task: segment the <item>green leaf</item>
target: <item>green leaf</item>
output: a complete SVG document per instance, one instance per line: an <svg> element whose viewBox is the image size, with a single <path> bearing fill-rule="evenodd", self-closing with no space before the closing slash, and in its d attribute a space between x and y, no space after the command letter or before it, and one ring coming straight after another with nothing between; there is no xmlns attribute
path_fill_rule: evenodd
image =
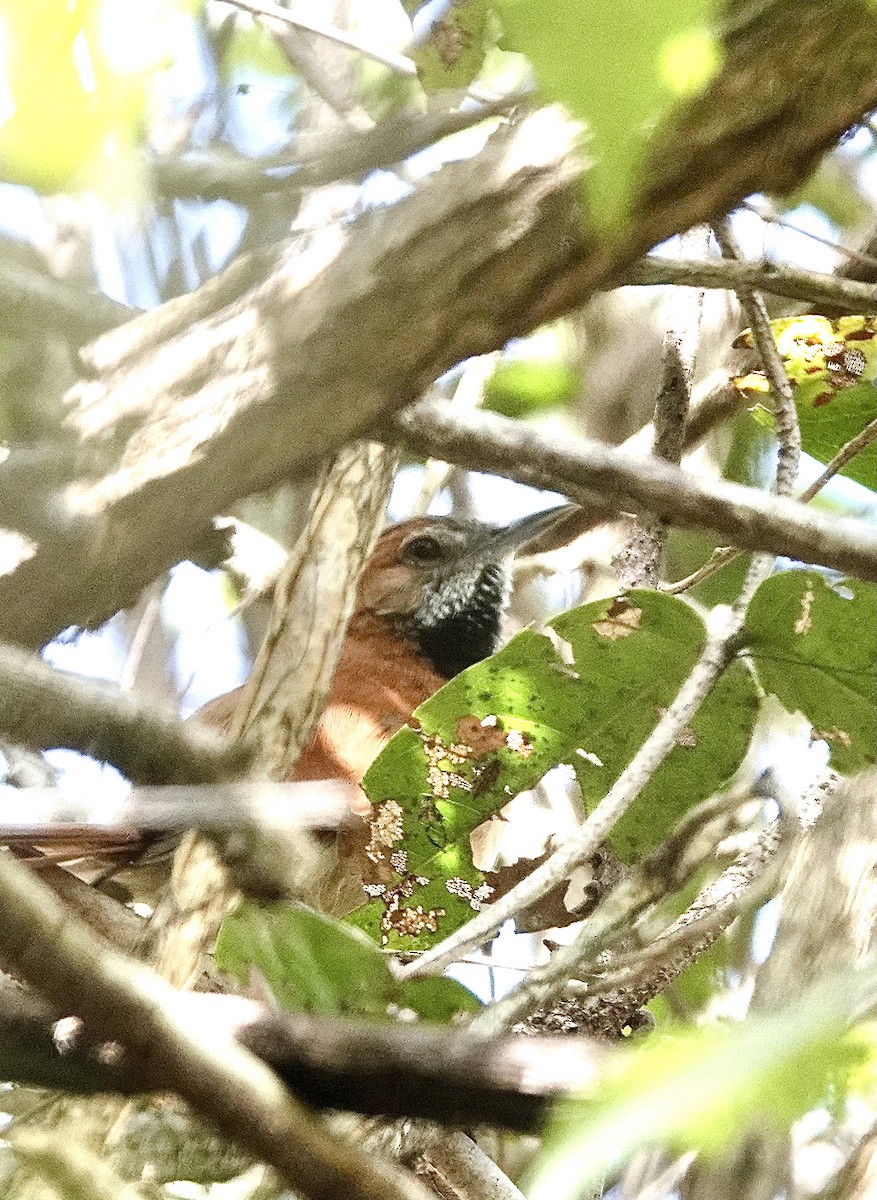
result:
<svg viewBox="0 0 877 1200"><path fill-rule="evenodd" d="M630 212L652 128L680 99L703 88L720 64L719 43L706 27L713 10L712 0L662 0L661 4L625 5L613 0L592 0L585 6L577 0L500 0L498 7L506 32L505 47L524 53L532 62L541 91L551 99L563 102L574 116L586 123L590 135L588 149L593 158L587 177L587 195L594 226L609 231Z"/></svg>
<svg viewBox="0 0 877 1200"><path fill-rule="evenodd" d="M453 0L442 17L432 24L427 40L413 51L420 83L428 94L451 88L468 88L480 73L487 51L495 44L496 38L488 0Z"/></svg>
<svg viewBox="0 0 877 1200"><path fill-rule="evenodd" d="M816 571L790 570L772 576L757 591L747 610L744 636L760 682L765 690L774 693L789 712L800 710L830 746L833 765L841 772L857 771L874 762L877 737L877 586L849 579L834 587Z"/></svg>
<svg viewBox="0 0 877 1200"><path fill-rule="evenodd" d="M460 674L414 712L417 730L405 728L391 740L365 776L364 787L375 808L369 854L374 873L364 881L372 899L349 918L382 944L401 949L422 949L464 923L491 893L472 858L470 834L516 795L534 786L549 769L563 762L574 765L589 810L599 802L660 718L697 659L705 637L702 620L686 602L654 592L636 591L624 600L600 600L556 619L551 625L572 647L573 667L566 666L548 638L526 629L494 656ZM746 752L760 701L751 674L738 662L727 672L638 801L609 836L614 850L628 862L655 848L686 810L720 787L736 769Z"/></svg>
<svg viewBox="0 0 877 1200"><path fill-rule="evenodd" d="M571 366L560 361L513 360L500 363L485 387L485 407L513 418L520 419L568 404L576 395L580 381L578 372Z"/></svg>
<svg viewBox="0 0 877 1200"><path fill-rule="evenodd" d="M843 1079L870 1053L864 1040L844 1034L849 1012L849 989L831 980L775 1016L752 1016L736 1027L698 1029L646 1041L609 1059L586 1098L561 1105L549 1130L527 1194L530 1200L574 1200L644 1145L667 1145L676 1153L695 1148L706 1154L723 1152L741 1141L750 1130L767 1126L780 1133L824 1098L839 1075Z"/></svg>
<svg viewBox="0 0 877 1200"><path fill-rule="evenodd" d="M877 416L877 317L845 316L835 320L813 315L771 321L771 328L794 392L804 451L825 464L849 441ZM872 443L839 472L874 490L877 479L877 443ZM733 381L738 390L748 397L767 394L771 389L762 371L754 371ZM746 331L735 340L734 347L753 347L751 331ZM762 423L772 425L774 419L764 407L756 407L754 414Z"/></svg>
<svg viewBox="0 0 877 1200"><path fill-rule="evenodd" d="M388 961L371 940L354 929L299 904L259 905L245 900L222 922L215 949L216 964L246 984L255 968L265 981L278 1004L289 1011L386 1016L393 1007L410 1009L426 1020L448 1022L458 1012L474 1012L481 1006L475 996L454 980L440 977L402 983L393 976Z"/></svg>
<svg viewBox="0 0 877 1200"><path fill-rule="evenodd" d="M653 592L636 591L629 594L629 609L614 618L612 604L594 620L582 621L567 613L551 624L571 645L577 667L587 688L588 744L581 748L595 753L603 765L599 767L582 755L573 760L587 809L593 809L635 754L673 699L701 653L705 637L702 618L685 602ZM759 706L758 694L749 671L737 662L723 674L670 755L607 839L622 861L633 861L659 844L689 808L719 788L736 770L748 747ZM638 609L641 614L639 626L628 636L623 635L627 614Z"/></svg>

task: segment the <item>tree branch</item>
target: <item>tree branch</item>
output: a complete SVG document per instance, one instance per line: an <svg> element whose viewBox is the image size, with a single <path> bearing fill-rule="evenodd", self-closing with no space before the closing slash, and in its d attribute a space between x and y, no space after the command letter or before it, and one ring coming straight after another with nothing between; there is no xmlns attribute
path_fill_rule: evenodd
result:
<svg viewBox="0 0 877 1200"><path fill-rule="evenodd" d="M877 532L867 522L815 513L788 499L767 496L761 491L724 481L701 478L651 458L635 458L626 451L583 439L560 442L516 421L486 412L449 413L444 405L423 402L398 415L385 435L409 450L562 493L591 507L597 496L604 509L610 504L618 511L650 511L679 526L709 530L747 549L766 551L824 565L870 580L877 579Z"/></svg>
<svg viewBox="0 0 877 1200"><path fill-rule="evenodd" d="M869 6L856 0L803 0L794 6L771 1L729 21L723 66L708 88L659 133L629 219L608 242L596 243L582 228L571 186L579 172L573 157L577 131L554 110L542 110L497 131L474 159L445 166L389 210L370 211L348 227L323 230L301 254L294 242L238 262L204 287L102 339L87 358L94 377L69 395L71 430L104 457L103 471L67 494L72 509L92 523L75 536L47 537L18 569L0 578L0 636L36 646L70 624L96 622L129 603L146 582L196 550L214 518L240 496L272 486L362 433L423 392L433 379L463 359L492 350L579 305L662 239L726 211L751 191L785 191L806 176L816 158L877 102L873 70L877 33Z"/></svg>
<svg viewBox="0 0 877 1200"><path fill-rule="evenodd" d="M27 869L7 856L0 859L0 902L5 916L0 930L0 952L55 1007L81 1015L92 1037L125 1045L154 1090L175 1090L231 1139L272 1165L295 1191L307 1200L331 1200L342 1195L354 1200L426 1200L426 1193L412 1178L340 1141L323 1129L265 1065L230 1038L206 1031L202 1015L185 1013L173 990L152 973L109 949L89 930L79 924Z"/></svg>
<svg viewBox="0 0 877 1200"><path fill-rule="evenodd" d="M37 658L12 646L0 646L0 735L36 750L61 747L74 749L112 764L134 782L158 784L215 782L239 775L248 763L249 753L242 745L231 745L211 732L193 725L183 725L175 715L163 713L126 691L51 668Z"/></svg>
<svg viewBox="0 0 877 1200"><path fill-rule="evenodd" d="M346 179L359 179L374 170L389 168L450 135L472 127L487 119L509 113L516 99L506 98L470 109L402 115L381 121L371 129L322 132L317 140L297 139L297 158L288 153L269 155L260 158L205 156L154 156L149 164L159 190L166 195L180 197L224 198L241 204L277 191L321 186ZM92 334L93 337L112 327L108 325ZM860 289L866 285L853 284Z"/></svg>
<svg viewBox="0 0 877 1200"><path fill-rule="evenodd" d="M809 270L786 264L724 260L683 260L651 254L642 258L620 273L616 282L618 286L641 285L681 285L691 287L731 290L749 288L804 302L817 308L822 305L830 305L845 312L861 314L872 312L877 304L877 286Z"/></svg>
<svg viewBox="0 0 877 1200"><path fill-rule="evenodd" d="M521 1132L538 1132L555 1101L589 1085L610 1051L604 1043L586 1037L533 1039L525 1036L488 1037L460 1028L286 1013L222 994L168 994L170 1009L181 1009L216 1041L230 1037L251 1052L310 1105L392 1117L422 1117L451 1124L486 1123ZM102 1093L135 1095L175 1086L173 1077L158 1083L136 1055L117 1046L114 1053L79 1020L56 1021L68 1009L48 1005L31 993L6 986L0 990L0 1079L83 1095Z"/></svg>

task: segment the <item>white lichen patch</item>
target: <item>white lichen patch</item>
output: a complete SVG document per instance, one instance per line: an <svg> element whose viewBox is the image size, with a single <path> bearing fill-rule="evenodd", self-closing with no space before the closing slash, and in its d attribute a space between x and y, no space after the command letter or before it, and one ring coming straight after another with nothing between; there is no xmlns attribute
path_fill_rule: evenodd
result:
<svg viewBox="0 0 877 1200"><path fill-rule="evenodd" d="M446 881L445 887L450 894L467 901L474 911L480 911L485 900L489 898L494 889L486 883L482 883L475 888L467 881L459 877L455 877Z"/></svg>
<svg viewBox="0 0 877 1200"><path fill-rule="evenodd" d="M446 910L441 908L424 910L421 904L413 907L401 908L392 911L388 910L382 922L382 929L387 929L387 933L381 938L385 945L389 938L389 932L392 931L401 936L416 938L420 936L425 932L437 932L439 919L446 915Z"/></svg>
<svg viewBox="0 0 877 1200"><path fill-rule="evenodd" d="M375 864L385 859L388 850L402 840L404 833L403 819L404 813L400 804L394 800L388 800L379 805L370 822L370 839L366 849L367 858Z"/></svg>
<svg viewBox="0 0 877 1200"><path fill-rule="evenodd" d="M431 794L437 799L448 799L451 789L455 787L465 791L471 791L473 784L453 767L468 764L472 756L472 747L464 743L446 743L438 733L428 736L421 734L422 741L428 764L427 781Z"/></svg>
<svg viewBox="0 0 877 1200"><path fill-rule="evenodd" d="M529 758L533 754L534 748L532 743L520 730L509 730L505 738L505 742L509 749L518 754L525 759Z"/></svg>
<svg viewBox="0 0 877 1200"><path fill-rule="evenodd" d="M814 599L814 593L812 585L808 587L802 599L801 610L794 626L794 631L796 635L804 635L808 633L812 626L812 607Z"/></svg>

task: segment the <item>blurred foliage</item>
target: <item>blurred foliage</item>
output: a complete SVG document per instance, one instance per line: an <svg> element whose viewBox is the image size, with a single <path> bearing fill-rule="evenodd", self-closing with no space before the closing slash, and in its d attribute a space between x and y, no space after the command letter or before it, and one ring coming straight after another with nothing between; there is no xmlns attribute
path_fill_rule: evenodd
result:
<svg viewBox="0 0 877 1200"><path fill-rule="evenodd" d="M488 50L495 44L497 35L496 22L488 0L451 0L438 20L431 22L427 36L413 51L419 79L426 92L431 93L451 88L468 88L480 73Z"/></svg>
<svg viewBox="0 0 877 1200"><path fill-rule="evenodd" d="M816 170L798 190L784 198L783 207L786 212L806 204L821 212L839 229L854 229L861 226L866 226L871 216L871 208L856 184L854 175L835 159L827 158L821 162Z"/></svg>
<svg viewBox="0 0 877 1200"><path fill-rule="evenodd" d="M834 584L817 571L791 570L774 575L759 588L747 611L744 637L760 683L777 697L789 712L802 711L814 727L814 735L825 739L830 746L832 765L839 771L854 772L874 763L877 745L877 586L850 579Z"/></svg>
<svg viewBox="0 0 877 1200"><path fill-rule="evenodd" d="M833 320L813 314L771 321L771 327L794 393L804 451L825 464L870 422L877 419L877 317L846 316ZM873 442L839 472L872 489L877 481L877 445ZM764 372L754 371L733 381L742 394L750 397L771 392ZM770 427L773 422L772 414L762 406L753 409L755 417ZM735 347L753 347L752 333L747 330L734 342Z"/></svg>
<svg viewBox="0 0 877 1200"><path fill-rule="evenodd" d="M593 161L587 177L587 200L591 225L610 232L630 211L649 138L655 125L680 100L702 89L721 64L721 48L707 25L713 12L713 0L665 0L660 4L639 5L633 21L629 7L610 0L592 0L586 7L573 0L545 0L538 5L526 0L499 0L498 5L506 35L503 46L526 54L534 68L540 90L547 99L561 101L588 129L587 149Z"/></svg>
<svg viewBox="0 0 877 1200"><path fill-rule="evenodd" d="M252 901L242 901L223 923L215 946L215 963L244 984L266 983L279 1006L291 1012L304 1011L327 1015L352 1015L384 1017L406 1008L426 1020L448 1022L458 1013L473 1013L482 1005L462 984L443 976L402 982L392 974L390 963L373 942L354 929L300 904L259 905Z"/></svg>
<svg viewBox="0 0 877 1200"><path fill-rule="evenodd" d="M572 649L572 665L565 664L548 638L525 629L494 656L460 674L414 712L415 728L397 733L367 773L363 786L375 807L369 851L375 878L364 881L374 899L349 918L384 946L423 949L464 923L489 895L482 873L473 865L470 833L560 762L572 764L588 809L598 804L656 724L698 658L705 638L703 621L686 602L654 592L636 590L624 598L596 601L552 620L551 627ZM659 844L685 811L717 790L737 769L747 749L760 702L753 679L742 663L727 671L662 766L608 838L611 847L625 861L636 859Z"/></svg>
<svg viewBox="0 0 877 1200"><path fill-rule="evenodd" d="M124 0L36 0L29 4L5 0L0 8L0 169L4 179L47 191L88 187L114 191L125 190L135 166L133 152L143 133L151 75L171 56L176 21L195 7L195 0L145 0L133 5Z"/></svg>
<svg viewBox="0 0 877 1200"><path fill-rule="evenodd" d="M687 1021L703 1013L712 998L727 982L726 974L729 963L728 941L723 935L696 959L656 997L646 1006L663 1028L675 1021Z"/></svg>
<svg viewBox="0 0 877 1200"><path fill-rule="evenodd" d="M868 1064L863 1076L873 1078L873 1047L859 1034L845 1032L849 996L840 982L831 979L775 1015L752 1015L741 1025L681 1030L648 1040L610 1059L585 1098L559 1105L527 1193L530 1200L575 1200L640 1148L653 1143L715 1155L732 1149L752 1130L766 1130L779 1134L833 1091L837 1080Z"/></svg>
<svg viewBox="0 0 877 1200"><path fill-rule="evenodd" d="M258 76L275 77L286 80L293 78L289 61L276 40L261 24L245 24L237 23L225 43L220 66L226 81L235 81L248 74Z"/></svg>
<svg viewBox="0 0 877 1200"><path fill-rule="evenodd" d="M579 374L573 367L559 359L522 360L505 358L499 365L487 383L484 398L485 407L509 417L523 419L568 405L577 395L580 384Z"/></svg>

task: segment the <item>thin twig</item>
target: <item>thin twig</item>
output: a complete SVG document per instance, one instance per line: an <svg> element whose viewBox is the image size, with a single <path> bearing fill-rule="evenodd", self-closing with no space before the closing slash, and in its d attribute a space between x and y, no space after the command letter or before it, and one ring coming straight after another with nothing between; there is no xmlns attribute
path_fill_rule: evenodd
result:
<svg viewBox="0 0 877 1200"><path fill-rule="evenodd" d="M669 319L663 342L663 370L654 411L652 453L656 458L678 465L682 457L700 329L704 292L678 287L672 294L668 305ZM622 590L638 587L656 587L660 580L668 529L666 521L649 514L635 520L623 544L613 556L612 565ZM689 248L692 241L701 242L703 230L693 230L683 236L684 248Z"/></svg>
<svg viewBox="0 0 877 1200"><path fill-rule="evenodd" d="M270 18L325 38L350 49L387 67L398 74L411 78L417 78L417 69L414 59L373 45L337 27L309 20L267 0L223 0L228 4L254 15Z"/></svg>
<svg viewBox="0 0 877 1200"><path fill-rule="evenodd" d="M807 503L814 498L819 491L858 454L877 439L877 417L862 429L862 431L849 441L837 452L817 478L802 491L798 498L800 502Z"/></svg>
<svg viewBox="0 0 877 1200"><path fill-rule="evenodd" d="M320 186L346 179L359 179L373 170L391 167L446 137L508 112L521 98L513 96L468 110L400 116L380 122L373 129L354 132L343 130L327 132L318 139L306 139L300 154L281 153L254 159L199 155L182 157L176 155L156 156L150 159L150 167L159 189L166 195L223 198L244 202L278 191ZM134 315L120 307L118 324ZM5 279L0 270L0 286Z"/></svg>
<svg viewBox="0 0 877 1200"><path fill-rule="evenodd" d="M764 223L776 225L829 248L850 261L873 270L877 267L877 260L871 255L843 245L832 239L794 225L785 218L771 211L766 211L763 205L759 207L751 202L744 200L739 207L754 214Z"/></svg>
<svg viewBox="0 0 877 1200"><path fill-rule="evenodd" d="M572 942L556 950L547 964L535 968L517 986L475 1018L471 1028L487 1035L494 1035L508 1028L531 1012L544 1006L563 991L568 981L581 977L582 964L629 932L648 911L685 883L692 873L714 858L717 845L727 837L730 829L739 829L737 815L742 805L751 803L751 791L739 789L731 794L714 797L687 814L666 841L612 890L593 914L584 922L581 930Z"/></svg>
<svg viewBox="0 0 877 1200"><path fill-rule="evenodd" d="M856 313L872 312L877 304L877 289L875 285L830 274L805 270L791 265L721 259L683 260L651 254L639 260L621 274L617 282L626 285L684 285L702 288L734 290L747 287L814 305L829 305Z"/></svg>
<svg viewBox="0 0 877 1200"><path fill-rule="evenodd" d="M739 287L737 296L751 326L752 334L774 400L776 429L779 445L776 474L772 487L775 496L788 496L792 493L800 459L801 439L794 399L794 393L773 335L767 310L761 294ZM740 261L741 251L729 221L726 219L715 226L716 237L727 258Z"/></svg>
<svg viewBox="0 0 877 1200"><path fill-rule="evenodd" d="M415 1146L427 1157L430 1163L451 1186L459 1200L524 1200L524 1195L491 1158L466 1133L434 1128L425 1128L421 1123L406 1144L406 1152Z"/></svg>

